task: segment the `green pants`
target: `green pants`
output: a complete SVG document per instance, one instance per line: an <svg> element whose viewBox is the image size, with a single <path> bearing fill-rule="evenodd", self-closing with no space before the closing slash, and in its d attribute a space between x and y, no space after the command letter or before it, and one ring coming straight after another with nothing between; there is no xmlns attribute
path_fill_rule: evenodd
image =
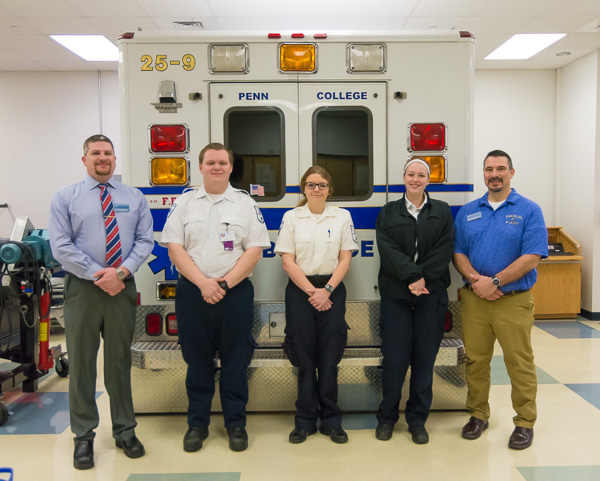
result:
<svg viewBox="0 0 600 481"><path fill-rule="evenodd" d="M513 419L515 425L530 428L534 425L537 415L536 402L537 380L531 341L531 331L533 324L533 300L531 291L513 295L506 295L495 301L488 301L479 297L466 287L460 290L461 298L461 311L464 339L467 358L466 373L468 389L467 408L474 417L487 421L490 416L489 395L491 381L490 372L490 365L493 354L495 340L498 339L503 351L504 360L512 387L511 396L513 408L517 414Z"/></svg>
<svg viewBox="0 0 600 481"><path fill-rule="evenodd" d="M131 392L131 344L134 332L137 294L134 280L125 283L125 289L115 296L111 296L103 291L92 282L69 275L65 281L65 303L64 314L67 348L69 356L69 394L71 429L75 435L75 441L90 440L95 436L94 429L98 426L99 416L95 399L97 370L97 356L101 336L104 341L104 376L105 386L110 398L110 405L113 435L114 439L125 439L133 435L136 425Z"/></svg>

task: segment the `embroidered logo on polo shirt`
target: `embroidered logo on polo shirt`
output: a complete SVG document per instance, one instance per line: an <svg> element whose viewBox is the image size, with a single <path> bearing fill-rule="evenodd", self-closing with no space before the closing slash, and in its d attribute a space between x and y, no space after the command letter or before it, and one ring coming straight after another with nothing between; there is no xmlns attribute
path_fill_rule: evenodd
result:
<svg viewBox="0 0 600 481"><path fill-rule="evenodd" d="M506 220L505 221L506 224L516 225L520 225L523 219L522 215L508 214L506 215L505 216Z"/></svg>

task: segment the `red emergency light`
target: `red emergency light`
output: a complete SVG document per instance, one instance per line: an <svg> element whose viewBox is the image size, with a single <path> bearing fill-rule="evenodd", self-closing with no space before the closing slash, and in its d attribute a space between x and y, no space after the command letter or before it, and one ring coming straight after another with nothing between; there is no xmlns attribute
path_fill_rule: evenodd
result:
<svg viewBox="0 0 600 481"><path fill-rule="evenodd" d="M446 148L446 125L443 123L414 123L409 126L409 139L410 151L444 151Z"/></svg>
<svg viewBox="0 0 600 481"><path fill-rule="evenodd" d="M178 332L177 321L175 313L171 313L166 315L166 330L167 334L174 336L178 336Z"/></svg>
<svg viewBox="0 0 600 481"><path fill-rule="evenodd" d="M162 316L157 313L151 313L146 316L146 334L153 336L159 336L162 332Z"/></svg>
<svg viewBox="0 0 600 481"><path fill-rule="evenodd" d="M152 152L186 152L188 149L188 138L187 127L184 125L152 125L150 128L150 146Z"/></svg>

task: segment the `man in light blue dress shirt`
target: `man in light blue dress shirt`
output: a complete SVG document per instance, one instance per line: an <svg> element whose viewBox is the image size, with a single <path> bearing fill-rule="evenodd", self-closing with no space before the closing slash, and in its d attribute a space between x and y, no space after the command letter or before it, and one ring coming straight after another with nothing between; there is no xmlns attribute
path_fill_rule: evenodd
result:
<svg viewBox="0 0 600 481"><path fill-rule="evenodd" d="M116 159L112 142L104 135L94 135L85 141L82 161L88 173L84 180L60 190L52 199L49 223L50 241L53 255L62 265L67 274L64 287L66 340L70 361L70 378L69 393L71 428L75 435L74 466L78 469L88 469L94 467L93 442L99 419L95 398L97 354L102 336L104 342L104 378L110 401L113 436L117 447L122 448L128 457L135 458L145 455L144 447L134 434L136 425L131 392L131 344L135 326L137 292L133 275L150 254L154 245L152 217L142 192L112 179ZM101 199L102 183L108 191L112 215L116 217L122 262L112 267L107 264L107 229Z"/></svg>

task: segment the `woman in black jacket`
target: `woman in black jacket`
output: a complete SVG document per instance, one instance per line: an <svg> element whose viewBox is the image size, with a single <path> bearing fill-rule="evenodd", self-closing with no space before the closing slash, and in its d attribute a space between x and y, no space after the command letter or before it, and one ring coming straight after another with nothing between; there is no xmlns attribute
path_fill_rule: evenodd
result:
<svg viewBox="0 0 600 481"><path fill-rule="evenodd" d="M404 174L406 193L402 199L388 203L382 209L377 219L376 236L381 262L379 273L379 287L381 295L381 330L383 361L383 398L377 414L379 423L376 430L376 438L382 440L391 439L395 424L399 418L399 405L402 388L408 367L411 366L410 390L405 412L405 418L414 443L425 444L430 440L425 426L430 410L432 398L433 367L443 335L448 304L447 288L450 284L449 264L453 249L453 217L447 203L430 198L425 190L429 182L430 170L427 163L419 159L412 159L405 165Z"/></svg>

